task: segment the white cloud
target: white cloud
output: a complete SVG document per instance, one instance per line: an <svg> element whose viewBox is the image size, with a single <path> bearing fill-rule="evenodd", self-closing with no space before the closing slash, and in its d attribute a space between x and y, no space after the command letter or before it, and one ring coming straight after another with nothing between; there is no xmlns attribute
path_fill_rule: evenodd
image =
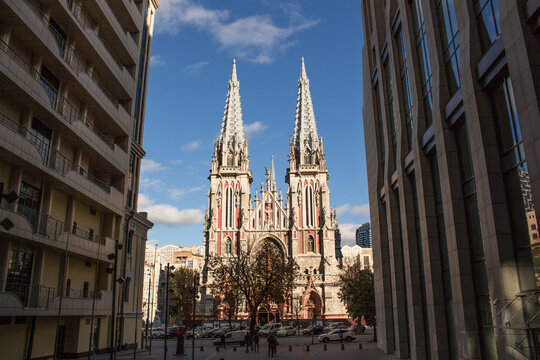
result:
<svg viewBox="0 0 540 360"><path fill-rule="evenodd" d="M357 215L361 217L369 216L370 215L369 210L369 204L357 205L344 204L342 205L337 207L337 211L338 215L343 215L348 213L353 215Z"/></svg>
<svg viewBox="0 0 540 360"><path fill-rule="evenodd" d="M256 133L260 132L266 129L268 127L260 121L256 121L256 122L250 124L246 124L244 128L246 135L252 135Z"/></svg>
<svg viewBox="0 0 540 360"><path fill-rule="evenodd" d="M150 58L150 65L153 66L160 66L165 65L166 61L162 59L161 55L152 55Z"/></svg>
<svg viewBox="0 0 540 360"><path fill-rule="evenodd" d="M200 71L203 67L207 66L210 63L207 61L201 61L187 66L182 70L185 72L192 73L196 73Z"/></svg>
<svg viewBox="0 0 540 360"><path fill-rule="evenodd" d="M300 13L299 6L282 6L282 10L289 18L289 25L282 27L275 25L270 15L254 15L233 19L227 10L208 9L192 0L160 0L160 10L156 15L156 32L175 34L179 32L181 26L186 25L194 26L203 31L208 32L219 45L219 49L229 51L233 56L257 63L269 63L275 60L276 56L284 52L287 48L295 43L290 38L299 31L307 29L316 25L318 21L308 20Z"/></svg>
<svg viewBox="0 0 540 360"><path fill-rule="evenodd" d="M163 181L159 179L154 179L143 177L141 177L140 182L140 186L141 190L145 190L150 189L159 190L164 189L165 185Z"/></svg>
<svg viewBox="0 0 540 360"><path fill-rule="evenodd" d="M141 164L141 173L156 172L168 169L165 167L161 164L151 159L142 159Z"/></svg>
<svg viewBox="0 0 540 360"><path fill-rule="evenodd" d="M176 200L188 193L196 192L204 189L208 186L207 185L203 185L199 186L190 188L174 188L169 190L169 194L172 199Z"/></svg>
<svg viewBox="0 0 540 360"><path fill-rule="evenodd" d="M153 248L160 243L158 241L157 239L150 239L152 240L147 240L146 245L148 247Z"/></svg>
<svg viewBox="0 0 540 360"><path fill-rule="evenodd" d="M174 160L170 160L170 163L173 164L180 164L184 162L185 161L181 159L178 159Z"/></svg>
<svg viewBox="0 0 540 360"><path fill-rule="evenodd" d="M356 234L356 230L360 225L356 224L352 224L348 223L350 224L341 224L339 225L341 236L341 246L350 245L348 246L353 246L356 244L355 240Z"/></svg>
<svg viewBox="0 0 540 360"><path fill-rule="evenodd" d="M204 217L204 215L201 209L180 209L168 204L155 204L155 201L140 193L138 198L139 210L148 213L148 218L153 222L159 224L176 227L193 224L202 224Z"/></svg>
<svg viewBox="0 0 540 360"><path fill-rule="evenodd" d="M199 140L195 140L187 144L182 145L181 149L187 151L191 151L197 149L201 146L201 141Z"/></svg>

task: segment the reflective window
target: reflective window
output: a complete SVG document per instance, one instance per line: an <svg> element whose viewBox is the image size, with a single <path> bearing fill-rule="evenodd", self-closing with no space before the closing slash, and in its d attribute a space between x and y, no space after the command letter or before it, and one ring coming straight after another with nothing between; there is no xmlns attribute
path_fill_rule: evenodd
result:
<svg viewBox="0 0 540 360"><path fill-rule="evenodd" d="M375 84L374 92L375 102L374 111L377 129L375 130L377 131L378 147L380 159L380 171L379 176L383 176L385 168L386 149L385 136L384 126L382 118L381 101L379 91L379 83Z"/></svg>
<svg viewBox="0 0 540 360"><path fill-rule="evenodd" d="M225 254L229 255L232 254L232 242L230 238L227 238L225 242Z"/></svg>
<svg viewBox="0 0 540 360"><path fill-rule="evenodd" d="M484 45L487 44L491 45L501 34L500 23L499 0L475 0L475 11L478 18L479 29Z"/></svg>
<svg viewBox="0 0 540 360"><path fill-rule="evenodd" d="M452 94L460 87L459 65L459 32L455 10L454 0L439 0L437 4L437 9L439 17L439 26L442 32L441 36L443 43L443 54L447 69L449 86Z"/></svg>
<svg viewBox="0 0 540 360"><path fill-rule="evenodd" d="M397 169L397 131L396 116L394 106L392 84L392 78L389 59L386 59L384 63L385 77L386 94L387 106L387 119L391 126L392 148L394 159L394 165Z"/></svg>
<svg viewBox="0 0 540 360"><path fill-rule="evenodd" d="M49 152L52 134L52 130L36 118L32 119L31 127L29 130L29 140L35 145L39 152L42 158L44 164L48 163Z"/></svg>
<svg viewBox="0 0 540 360"><path fill-rule="evenodd" d="M400 75L401 79L402 95L406 121L406 129L408 149L410 151L412 147L413 123L413 108L411 92L410 83L407 65L406 52L405 44L403 34L402 27L400 26L396 35L396 40L398 44Z"/></svg>
<svg viewBox="0 0 540 360"><path fill-rule="evenodd" d="M422 93L424 101L423 101L425 109L426 125L428 126L432 123L432 118L431 114L432 110L432 73L429 53L427 45L425 25L423 13L420 2L420 0L416 0L412 1L413 15L415 19L414 24L415 36L415 40L422 82Z"/></svg>
<svg viewBox="0 0 540 360"><path fill-rule="evenodd" d="M496 126L508 207L508 211L512 228L512 237L517 254L516 258L520 269L520 284L522 288L528 289L540 286L540 245L536 215L526 158L524 152L523 143L511 79L506 76L492 94L492 101L496 118Z"/></svg>
<svg viewBox="0 0 540 360"><path fill-rule="evenodd" d="M39 218L39 210L40 206L41 190L23 181L20 188L18 202L17 210L19 214L23 215L28 220L34 231L36 231L38 226Z"/></svg>

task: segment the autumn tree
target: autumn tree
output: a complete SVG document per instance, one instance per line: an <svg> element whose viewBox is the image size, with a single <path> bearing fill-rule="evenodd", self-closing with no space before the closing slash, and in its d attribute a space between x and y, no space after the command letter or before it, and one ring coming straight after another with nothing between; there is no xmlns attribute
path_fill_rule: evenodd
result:
<svg viewBox="0 0 540 360"><path fill-rule="evenodd" d="M255 329L257 312L260 306L269 302L278 304L286 302L287 291L294 283L298 271L298 267L292 258L286 258L279 248L270 241L265 241L259 248L255 249L249 245L246 249L239 249L234 255L212 256L209 261L209 268L212 274L213 280L210 286L214 289L215 293L225 294L228 289L236 289L245 302L248 314L251 334Z"/></svg>
<svg viewBox="0 0 540 360"><path fill-rule="evenodd" d="M344 302L349 313L354 318L361 318L363 315L367 325L375 326L375 306L374 285L373 274L369 268L364 268L358 261L347 268L340 274L339 283L340 287L339 298Z"/></svg>
<svg viewBox="0 0 540 360"><path fill-rule="evenodd" d="M180 323L190 316L193 308L193 290L194 277L198 277L199 273L191 268L180 267L172 273L172 276L170 282L170 287L171 291L170 300L171 307L178 323Z"/></svg>

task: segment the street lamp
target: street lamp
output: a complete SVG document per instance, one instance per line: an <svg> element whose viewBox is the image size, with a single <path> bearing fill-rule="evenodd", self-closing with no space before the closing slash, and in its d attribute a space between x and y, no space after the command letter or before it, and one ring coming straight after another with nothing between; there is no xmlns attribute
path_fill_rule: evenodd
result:
<svg viewBox="0 0 540 360"><path fill-rule="evenodd" d="M121 243L116 239L115 244L114 254L108 254L107 257L109 260L114 261L112 270L109 268L105 271L110 274L111 273L113 274L112 287L112 306L111 315L110 338L110 360L114 360L116 357L115 334L116 316L115 308L116 306L116 284L119 279L117 279L117 267L118 251L123 247Z"/></svg>

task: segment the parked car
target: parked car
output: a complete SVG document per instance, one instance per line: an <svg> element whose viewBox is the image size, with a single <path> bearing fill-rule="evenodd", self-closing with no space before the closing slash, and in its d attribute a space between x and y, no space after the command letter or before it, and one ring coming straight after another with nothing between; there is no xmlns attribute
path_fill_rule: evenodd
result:
<svg viewBox="0 0 540 360"><path fill-rule="evenodd" d="M290 336L295 335L296 331L296 328L292 326L285 326L287 327L282 327L276 332L277 336Z"/></svg>
<svg viewBox="0 0 540 360"><path fill-rule="evenodd" d="M322 333L323 329L324 328L320 325L311 325L301 331L302 335L317 335Z"/></svg>
<svg viewBox="0 0 540 360"><path fill-rule="evenodd" d="M223 328L219 328L213 331L213 336L216 337L220 337L220 336L229 332L233 330L232 329L228 327L221 327Z"/></svg>
<svg viewBox="0 0 540 360"><path fill-rule="evenodd" d="M259 331L259 335L262 336L267 336L271 334L276 334L278 330L282 327L282 324L280 323L271 323L264 325Z"/></svg>
<svg viewBox="0 0 540 360"><path fill-rule="evenodd" d="M348 342L349 342L355 339L355 334L351 332L347 329L335 329L327 333L320 334L318 338L319 342L322 342L327 343L331 341L336 341L344 340Z"/></svg>
<svg viewBox="0 0 540 360"><path fill-rule="evenodd" d="M330 323L325 327L323 329L322 333L327 333L333 331L331 330L340 329L347 329L348 327L348 326L342 323L338 323L334 322L335 323Z"/></svg>
<svg viewBox="0 0 540 360"><path fill-rule="evenodd" d="M167 328L167 336L168 338L177 337L177 333L180 328L184 328L187 326L183 325L178 326L174 325Z"/></svg>
<svg viewBox="0 0 540 360"><path fill-rule="evenodd" d="M199 328L193 328L195 329L191 329L186 332L185 337L189 339L189 338L194 337L196 339L201 337L201 329Z"/></svg>
<svg viewBox="0 0 540 360"><path fill-rule="evenodd" d="M350 331L356 334L364 334L366 329L367 328L363 325L361 323L359 327L358 324L353 324L347 329Z"/></svg>
<svg viewBox="0 0 540 360"><path fill-rule="evenodd" d="M245 345L245 339L244 341L245 335L249 332L245 330L239 330L237 331L232 331L226 334L225 335L225 343L228 344L238 344L242 346ZM212 342L214 346L218 346L222 344L221 339L216 339Z"/></svg>
<svg viewBox="0 0 540 360"><path fill-rule="evenodd" d="M153 329L151 335L152 338L155 339L160 338L164 338L165 336L165 331L162 329Z"/></svg>

